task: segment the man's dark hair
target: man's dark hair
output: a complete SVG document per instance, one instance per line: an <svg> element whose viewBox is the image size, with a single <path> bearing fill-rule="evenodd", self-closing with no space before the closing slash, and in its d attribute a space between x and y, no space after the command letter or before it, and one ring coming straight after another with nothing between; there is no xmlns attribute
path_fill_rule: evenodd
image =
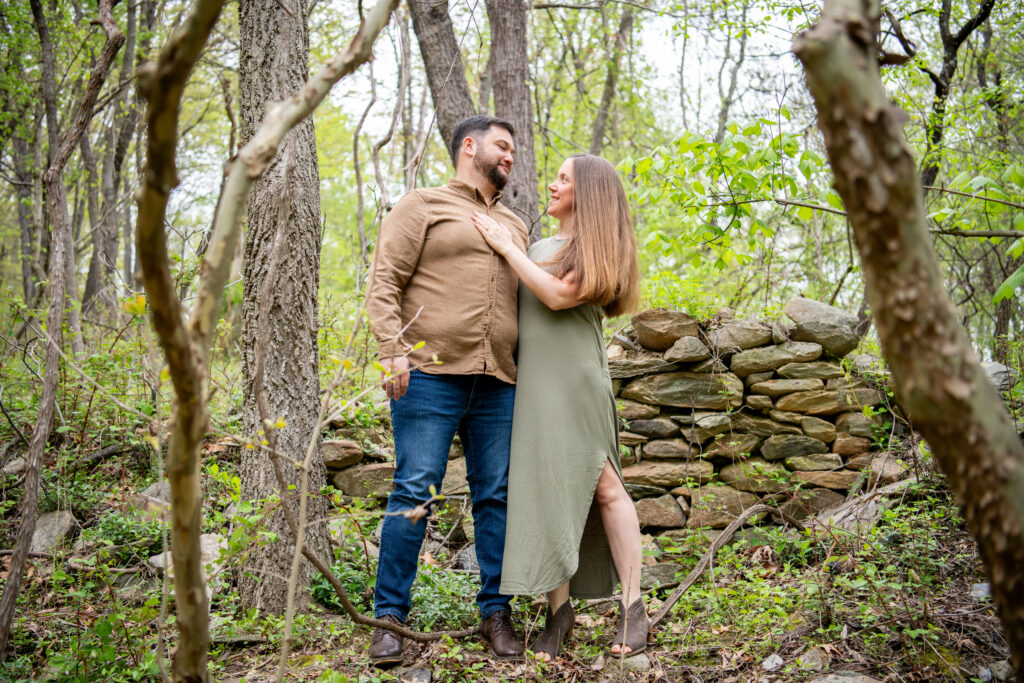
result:
<svg viewBox="0 0 1024 683"><path fill-rule="evenodd" d="M504 119L485 115L474 115L463 120L457 125L450 143L450 147L453 163L457 163L460 149L465 138L470 137L475 133L487 133L492 126L501 127L508 131L510 135L515 136L515 131L513 125Z"/></svg>

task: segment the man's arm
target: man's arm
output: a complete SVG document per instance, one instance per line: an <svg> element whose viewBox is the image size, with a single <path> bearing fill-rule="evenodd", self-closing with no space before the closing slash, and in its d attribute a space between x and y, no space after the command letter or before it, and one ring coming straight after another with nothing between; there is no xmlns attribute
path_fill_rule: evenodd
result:
<svg viewBox="0 0 1024 683"><path fill-rule="evenodd" d="M377 341L380 361L386 372L382 377L383 386L389 398L397 399L404 395L408 384L409 366L406 350L400 347L400 333L402 329L401 306L404 290L417 266L425 237L428 219L427 206L418 193L412 192L405 195L383 220L380 228L367 290L366 307L371 329Z"/></svg>

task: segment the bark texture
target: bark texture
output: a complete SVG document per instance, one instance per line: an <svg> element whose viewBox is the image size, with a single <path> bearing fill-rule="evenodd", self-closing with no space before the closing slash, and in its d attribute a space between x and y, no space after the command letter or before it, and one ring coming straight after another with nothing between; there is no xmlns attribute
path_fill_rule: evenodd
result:
<svg viewBox="0 0 1024 683"><path fill-rule="evenodd" d="M407 0L419 46L436 112L438 130L450 155L450 142L456 126L461 120L476 113L469 91L459 47L448 12L448 0L437 2L433 0Z"/></svg>
<svg viewBox="0 0 1024 683"><path fill-rule="evenodd" d="M278 154L255 182L248 203L248 226L244 250L244 276L242 348L245 395L243 422L246 435L257 440L264 418L274 421L283 416L287 426L276 431L276 447L284 456L301 462L317 426L319 396L317 300L321 244L319 183L313 121L307 116L284 137ZM240 58L241 129L243 145L254 135L270 103L282 102L301 89L308 76L308 2L289 3L291 10L273 0L241 0L239 6L241 43ZM247 558L240 584L243 607L283 614L287 596L286 583L295 546L283 515L278 510L266 520L266 529L279 535L277 541L253 550ZM263 450L244 450L241 467L243 497L250 500L266 499L278 491L271 463ZM311 523L305 542L315 554L330 557L326 525ZM309 474L309 490L317 492L327 481L321 457L316 456ZM315 495L308 500L310 520L320 520L326 513L325 501ZM288 483L298 485L298 470L287 467ZM300 586L308 584L308 563L304 563L299 576ZM266 416L261 415L259 399L264 397ZM294 496L284 503L296 508Z"/></svg>
<svg viewBox="0 0 1024 683"><path fill-rule="evenodd" d="M797 38L793 50L803 63L835 177L835 186L845 204L854 231L876 327L905 408L933 450L962 510L969 529L976 539L990 579L993 595L1018 672L1024 671L1024 535L1024 449L995 390L981 369L946 291L926 227L922 191L902 127L907 116L887 99L878 71L879 6L867 0L827 0L820 22Z"/></svg>
<svg viewBox="0 0 1024 683"><path fill-rule="evenodd" d="M527 50L527 30L529 5L522 0L487 0L486 4L491 32L491 63L495 115L512 123L515 128L516 159L513 171L504 190L503 203L518 214L530 231L531 243L540 238L540 214L538 208L538 184L534 146L532 100L529 85L529 64Z"/></svg>

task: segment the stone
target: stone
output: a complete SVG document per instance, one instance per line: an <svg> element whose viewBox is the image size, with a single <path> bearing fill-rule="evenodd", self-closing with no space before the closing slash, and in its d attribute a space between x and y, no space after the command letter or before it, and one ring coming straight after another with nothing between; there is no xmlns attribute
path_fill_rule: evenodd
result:
<svg viewBox="0 0 1024 683"><path fill-rule="evenodd" d="M641 344L646 348L658 351L664 351L671 347L679 338L684 336L697 337L699 333L698 322L685 313L661 308L646 310L632 317L632 325Z"/></svg>
<svg viewBox="0 0 1024 683"><path fill-rule="evenodd" d="M732 320L719 328L708 332L707 337L711 348L719 355L727 355L746 349L763 346L772 343L772 333L770 328L760 323L743 320Z"/></svg>
<svg viewBox="0 0 1024 683"><path fill-rule="evenodd" d="M875 406L883 402L882 396L877 389L867 387L863 387L852 389L840 390L836 392L836 399L841 408L840 412L851 411L862 411L864 407Z"/></svg>
<svg viewBox="0 0 1024 683"><path fill-rule="evenodd" d="M139 496L155 499L169 503L171 495L169 482L165 479L161 479L140 492Z"/></svg>
<svg viewBox="0 0 1024 683"><path fill-rule="evenodd" d="M767 413L769 411L773 409L774 405L770 397L761 395L748 395L746 401L747 405L752 409Z"/></svg>
<svg viewBox="0 0 1024 683"><path fill-rule="evenodd" d="M37 518L34 532L30 544L29 551L35 553L44 553L48 554L56 552L74 532L77 526L77 522L73 514L65 509L42 514Z"/></svg>
<svg viewBox="0 0 1024 683"><path fill-rule="evenodd" d="M871 375L887 377L890 373L886 368L884 360L876 356L869 354L859 354L848 358L857 374L867 375Z"/></svg>
<svg viewBox="0 0 1024 683"><path fill-rule="evenodd" d="M801 669L812 672L822 672L829 668L831 661L829 656L821 647L812 647L805 652L797 657L796 660Z"/></svg>
<svg viewBox="0 0 1024 683"><path fill-rule="evenodd" d="M1018 382L1017 373L1011 368L1005 365L991 361L986 361L981 363L982 369L985 371L986 375L999 392L1008 392Z"/></svg>
<svg viewBox="0 0 1024 683"><path fill-rule="evenodd" d="M775 373L774 371L766 371L764 372L753 373L744 378L744 385L748 388L755 384L771 380Z"/></svg>
<svg viewBox="0 0 1024 683"><path fill-rule="evenodd" d="M852 328L844 324L832 323L817 321L807 321L796 325L790 333L792 340L818 343L826 353L839 358L846 356L859 344L859 338Z"/></svg>
<svg viewBox="0 0 1024 683"><path fill-rule="evenodd" d="M680 428L675 422L667 418L653 418L655 419L635 420L630 421L627 425L629 432L651 438L669 438L680 434Z"/></svg>
<svg viewBox="0 0 1024 683"><path fill-rule="evenodd" d="M821 355L822 349L819 344L807 342L788 342L779 345L757 348L743 351L733 356L730 365L732 372L741 378L755 372L762 372L779 368L787 364L797 362L806 362L815 360Z"/></svg>
<svg viewBox="0 0 1024 683"><path fill-rule="evenodd" d="M322 452L324 464L327 469L338 470L357 464L363 459L363 452L361 446L352 440L325 440L322 444Z"/></svg>
<svg viewBox="0 0 1024 683"><path fill-rule="evenodd" d="M652 373L669 371L680 368L678 364L665 362L660 356L640 356L615 359L608 361L609 372L612 379L624 379Z"/></svg>
<svg viewBox="0 0 1024 683"><path fill-rule="evenodd" d="M794 425L782 424L767 418L754 416L744 413L733 413L731 416L732 428L736 431L754 434L763 437L767 437L779 434L802 434L800 428Z"/></svg>
<svg viewBox="0 0 1024 683"><path fill-rule="evenodd" d="M766 460L773 461L814 454L828 453L828 446L819 440L804 435L780 434L768 438L761 446L760 453Z"/></svg>
<svg viewBox="0 0 1024 683"><path fill-rule="evenodd" d="M680 498L689 499L696 488L693 488L685 486L680 486L673 488L670 492L671 494L677 497L677 501ZM687 506L684 510L688 510L688 503Z"/></svg>
<svg viewBox="0 0 1024 683"><path fill-rule="evenodd" d="M799 521L842 504L846 501L844 496L826 488L801 488L779 505L781 511Z"/></svg>
<svg viewBox="0 0 1024 683"><path fill-rule="evenodd" d="M623 382L623 379L612 379L612 392L614 397L618 397L620 393Z"/></svg>
<svg viewBox="0 0 1024 683"><path fill-rule="evenodd" d="M685 363L702 361L710 357L711 354L707 346L696 337L688 336L684 336L675 341L673 345L666 351L663 357L665 361L672 363Z"/></svg>
<svg viewBox="0 0 1024 683"><path fill-rule="evenodd" d="M686 372L671 373L651 375L634 380L623 388L622 397L647 403L694 409L724 410L730 407L738 407L743 403L743 382L736 376L730 373L715 375Z"/></svg>
<svg viewBox="0 0 1024 683"><path fill-rule="evenodd" d="M818 391L798 392L780 397L776 404L776 409L814 415L825 415L837 413L843 410L838 401L835 392L822 390Z"/></svg>
<svg viewBox="0 0 1024 683"><path fill-rule="evenodd" d="M845 377L834 378L827 381L825 388L829 390L850 389L867 386L866 382L863 377L853 376L843 376Z"/></svg>
<svg viewBox="0 0 1024 683"><path fill-rule="evenodd" d="M633 500L639 500L645 498L658 497L664 495L668 492L666 488L635 483L625 482L624 486Z"/></svg>
<svg viewBox="0 0 1024 683"><path fill-rule="evenodd" d="M219 572L222 553L227 551L228 546L226 538L219 534L201 534L200 539L200 560L204 579ZM166 553L161 553L151 556L147 561L148 566L154 571L161 576L166 567L170 574L173 579L173 555L169 548Z"/></svg>
<svg viewBox="0 0 1024 683"><path fill-rule="evenodd" d="M757 457L723 467L719 477L721 481L739 490L760 493L773 493L788 489L791 485L788 480L790 474L781 463L772 463Z"/></svg>
<svg viewBox="0 0 1024 683"><path fill-rule="evenodd" d="M905 465L888 453L884 453L872 459L869 467L868 482L868 486L872 487L879 481L883 484L891 484L902 479L907 475L909 470Z"/></svg>
<svg viewBox="0 0 1024 683"><path fill-rule="evenodd" d="M761 667L763 670L771 672L780 669L785 663L782 657L777 654L772 654L762 662Z"/></svg>
<svg viewBox="0 0 1024 683"><path fill-rule="evenodd" d="M775 398L791 393L802 391L809 391L820 390L824 388L824 383L819 379L777 379L757 383L750 386L750 391L756 394L760 394Z"/></svg>
<svg viewBox="0 0 1024 683"><path fill-rule="evenodd" d="M972 584L969 594L970 598L976 602L981 602L990 599L991 596L990 585L987 581L983 583Z"/></svg>
<svg viewBox="0 0 1024 683"><path fill-rule="evenodd" d="M859 470L869 467L871 463L878 455L874 453L862 453L857 455L849 456L846 460L846 467L849 469L855 469Z"/></svg>
<svg viewBox="0 0 1024 683"><path fill-rule="evenodd" d="M612 360L621 358L626 355L626 350L623 346L616 344L611 344L606 349L606 356L608 360Z"/></svg>
<svg viewBox="0 0 1024 683"><path fill-rule="evenodd" d="M843 469L844 470L807 472L797 471L792 473L793 481L805 483L810 486L822 487L831 489L847 491L862 479L861 473L856 471Z"/></svg>
<svg viewBox="0 0 1024 683"><path fill-rule="evenodd" d="M997 681L1008 681L1012 679L1014 675L1014 668L1008 660L1002 660L994 663L989 667Z"/></svg>
<svg viewBox="0 0 1024 683"><path fill-rule="evenodd" d="M670 413L665 416L682 425L693 425L698 421L704 418L723 414L713 411L691 411L693 412L675 413Z"/></svg>
<svg viewBox="0 0 1024 683"><path fill-rule="evenodd" d="M803 416L800 421L800 425L805 435L823 442L827 444L833 442L836 438L837 431L835 425L828 421L820 418L809 416Z"/></svg>
<svg viewBox="0 0 1024 683"><path fill-rule="evenodd" d="M162 583L148 574L134 573L132 574L120 574L114 577L113 585L116 590L118 600L127 602L134 605L140 606L150 597L161 592Z"/></svg>
<svg viewBox="0 0 1024 683"><path fill-rule="evenodd" d="M686 441L680 438L673 438L671 439L659 439L650 441L642 446L643 457L657 459L685 459L698 454L694 448Z"/></svg>
<svg viewBox="0 0 1024 683"><path fill-rule="evenodd" d="M639 523L641 528L653 527L668 528L680 528L686 524L686 519L681 508L673 496L666 494L656 498L645 498L634 502Z"/></svg>
<svg viewBox="0 0 1024 683"><path fill-rule="evenodd" d="M16 456L9 461L0 471L5 477L17 477L24 473L27 468L27 461L25 457L21 456Z"/></svg>
<svg viewBox="0 0 1024 683"><path fill-rule="evenodd" d="M622 469L623 480L627 483L642 484L650 486L661 486L669 488L689 483L690 479L698 483L705 483L711 480L714 474L714 466L702 458L690 461L683 462L673 461L645 461L626 467Z"/></svg>
<svg viewBox="0 0 1024 683"><path fill-rule="evenodd" d="M662 562L643 568L641 575L641 589L648 590L664 585L671 584L676 582L676 576L680 569L678 564L671 562Z"/></svg>
<svg viewBox="0 0 1024 683"><path fill-rule="evenodd" d="M726 414L717 413L697 420L691 428L684 430L683 437L691 443L704 443L713 437L726 431L731 427L731 418Z"/></svg>
<svg viewBox="0 0 1024 683"><path fill-rule="evenodd" d="M464 457L457 460L449 461L439 492L447 495L468 493L467 463Z"/></svg>
<svg viewBox="0 0 1024 683"><path fill-rule="evenodd" d="M746 457L755 452L761 441L761 437L753 433L736 433L719 435L714 442L704 450L703 457L709 458L720 457L735 461Z"/></svg>
<svg viewBox="0 0 1024 683"><path fill-rule="evenodd" d="M647 419L657 417L660 411L660 407L638 402L623 399L619 400L618 416L626 420Z"/></svg>
<svg viewBox="0 0 1024 683"><path fill-rule="evenodd" d="M772 333L772 341L776 344L781 344L790 341L789 332L790 327L778 321L772 323L771 329Z"/></svg>
<svg viewBox="0 0 1024 683"><path fill-rule="evenodd" d="M770 419L780 423L800 425L805 416L799 413L776 410L771 410L769 414Z"/></svg>
<svg viewBox="0 0 1024 683"><path fill-rule="evenodd" d="M836 427L837 431L846 433L852 436L867 438L872 438L874 434L874 423L861 412L848 412L839 415L836 421Z"/></svg>
<svg viewBox="0 0 1024 683"><path fill-rule="evenodd" d="M638 654L621 659L620 662L621 669L633 673L644 674L651 670L652 666L650 659L645 651Z"/></svg>
<svg viewBox="0 0 1024 683"><path fill-rule="evenodd" d="M630 447L639 445L645 443L649 440L648 437L630 432L619 432L618 439L619 437L619 444L625 446Z"/></svg>
<svg viewBox="0 0 1024 683"><path fill-rule="evenodd" d="M832 446L833 452L842 455L854 455L868 451L871 447L871 442L868 438L857 437L844 433L837 433L835 440Z"/></svg>
<svg viewBox="0 0 1024 683"><path fill-rule="evenodd" d="M882 683L878 679L856 672L843 670L841 671L818 677L810 680L809 683Z"/></svg>
<svg viewBox="0 0 1024 683"><path fill-rule="evenodd" d="M465 546L457 553L454 564L455 568L472 573L479 573L480 569L476 551L475 544L472 543Z"/></svg>
<svg viewBox="0 0 1024 683"><path fill-rule="evenodd" d="M395 467L393 463L374 463L363 465L357 465L338 472L332 478L332 484L346 495L354 497L386 498L391 492Z"/></svg>
<svg viewBox="0 0 1024 683"><path fill-rule="evenodd" d="M712 357L689 367L690 372L709 374L720 374L729 372L729 368L717 357Z"/></svg>
<svg viewBox="0 0 1024 683"><path fill-rule="evenodd" d="M851 329L857 327L858 319L856 315L825 303L803 297L798 296L791 299L785 306L785 314L797 324L808 322L820 322L845 325Z"/></svg>
<svg viewBox="0 0 1024 683"><path fill-rule="evenodd" d="M785 464L788 469L795 471L821 471L842 469L844 464L841 456L833 453L820 453L816 454L806 455L791 457L785 459Z"/></svg>
<svg viewBox="0 0 1024 683"><path fill-rule="evenodd" d="M816 361L818 362L798 363L793 363L785 365L777 369L776 373L781 377L789 379L817 379L826 380L840 377L843 375L843 371L839 365L835 363L826 361Z"/></svg>
<svg viewBox="0 0 1024 683"><path fill-rule="evenodd" d="M739 490L727 485L703 486L693 490L690 506L690 515L687 526L694 527L725 528L746 509L757 502L757 498L751 493Z"/></svg>

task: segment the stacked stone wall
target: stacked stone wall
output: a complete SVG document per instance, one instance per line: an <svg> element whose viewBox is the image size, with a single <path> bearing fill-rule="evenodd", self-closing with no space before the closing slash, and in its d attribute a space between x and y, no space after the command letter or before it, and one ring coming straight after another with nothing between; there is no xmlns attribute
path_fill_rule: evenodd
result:
<svg viewBox="0 0 1024 683"><path fill-rule="evenodd" d="M655 308L633 317L633 329L609 346L609 368L618 400L624 479L645 529L724 528L744 509L758 502L770 503L797 520L842 503L851 492L879 481L896 481L907 470L892 455L877 448L892 422L886 371L870 356L841 361L858 345L854 315L812 300L796 298L785 309L794 324L731 319L726 315L704 324L681 312Z"/></svg>

